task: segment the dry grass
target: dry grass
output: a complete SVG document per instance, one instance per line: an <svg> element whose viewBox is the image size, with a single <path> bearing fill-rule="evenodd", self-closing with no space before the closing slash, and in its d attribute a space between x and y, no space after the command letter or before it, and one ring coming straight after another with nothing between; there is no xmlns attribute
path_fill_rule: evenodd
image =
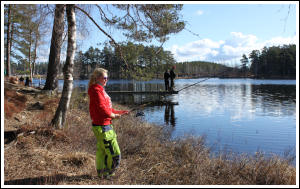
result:
<svg viewBox="0 0 300 189"><path fill-rule="evenodd" d="M10 118L15 113L22 112L20 111L24 110L27 100L26 96L19 93L14 90L11 90L6 88L4 91L4 107L5 117Z"/></svg>
<svg viewBox="0 0 300 189"><path fill-rule="evenodd" d="M4 174L5 184L17 184L43 185L47 184L74 185L296 185L296 169L290 165L289 160L276 157L266 157L261 153L257 153L256 156L238 155L227 153L213 156L205 145L205 139L189 137L181 140L171 141L167 132L161 127L145 123L132 113L112 122L118 136L118 141L122 154L121 166L110 180L97 178L95 164L96 141L91 129L91 123L88 111L87 97L74 95L71 102L72 105L68 113L65 130L55 130L49 124L54 113L50 109L57 106L58 98L44 98L42 102L45 108L28 115L28 122L19 126L22 134L13 142L5 146ZM113 105L117 109L127 109L120 105Z"/></svg>

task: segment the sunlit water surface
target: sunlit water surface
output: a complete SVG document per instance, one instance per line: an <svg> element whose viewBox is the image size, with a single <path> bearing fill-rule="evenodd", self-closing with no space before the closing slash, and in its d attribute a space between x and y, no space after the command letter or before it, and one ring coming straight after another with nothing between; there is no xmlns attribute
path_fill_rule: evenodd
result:
<svg viewBox="0 0 300 189"><path fill-rule="evenodd" d="M202 82L203 79L177 79L175 83L175 90L179 90L200 81L200 83L185 89L176 94L164 97L160 97L153 95L140 95L112 96L112 100L124 103L136 103L141 104L153 99L158 100L167 101L171 103L158 106L145 107L143 111L145 115L142 119L152 123L163 125L167 130L171 131L171 138L183 137L187 135L198 136L205 136L207 145L213 148L214 151L224 150L224 149L239 153L253 154L259 150L267 154L274 153L283 156L286 152L295 153L296 145L296 80L264 80L242 79L221 79L213 78ZM146 82L119 80L110 80L105 90L131 90L135 91L156 90L164 90L164 84L162 80L154 80ZM86 91L87 80L74 81L74 87L79 87ZM59 87L61 91L64 82L63 81L59 80ZM38 81L34 79L34 85L38 85Z"/></svg>

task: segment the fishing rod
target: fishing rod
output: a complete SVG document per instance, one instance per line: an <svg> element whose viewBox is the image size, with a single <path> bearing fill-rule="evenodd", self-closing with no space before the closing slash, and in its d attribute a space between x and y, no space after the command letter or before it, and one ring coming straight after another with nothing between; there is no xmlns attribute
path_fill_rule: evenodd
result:
<svg viewBox="0 0 300 189"><path fill-rule="evenodd" d="M148 105L152 103L153 102L147 102L149 103L145 103L133 108L129 110L129 113L136 111L136 113L135 117L144 116L145 115L143 111L139 110L141 109Z"/></svg>
<svg viewBox="0 0 300 189"><path fill-rule="evenodd" d="M144 103L137 106L129 110L129 113L132 112L136 111L137 112L135 116L137 117L142 116L144 116L144 114L142 110L140 110L147 106L152 105L156 103L157 103L157 101L149 101L151 102ZM161 103L159 100L158 102Z"/></svg>
<svg viewBox="0 0 300 189"><path fill-rule="evenodd" d="M191 85L189 85L177 91L179 92L187 88L195 85L205 81L211 78L207 78L205 79L204 79Z"/></svg>
<svg viewBox="0 0 300 189"><path fill-rule="evenodd" d="M187 86L177 91L179 92L187 88L198 84L207 80L215 77L215 76L226 72L230 70L227 69L217 74L214 74L214 77L210 77L197 82L193 84ZM238 66L237 68L241 66L243 65Z"/></svg>

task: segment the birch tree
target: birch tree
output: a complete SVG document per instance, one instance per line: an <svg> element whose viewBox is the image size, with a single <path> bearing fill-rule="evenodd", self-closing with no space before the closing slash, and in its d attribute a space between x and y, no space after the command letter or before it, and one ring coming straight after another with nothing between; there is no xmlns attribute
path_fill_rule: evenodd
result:
<svg viewBox="0 0 300 189"><path fill-rule="evenodd" d="M66 5L66 9L68 26L68 36L67 53L66 62L63 68L64 80L63 90L59 104L54 117L52 120L52 125L53 125L57 128L62 128L64 124L71 97L73 86L73 70L74 60L76 48L76 26L75 9L75 5Z"/></svg>

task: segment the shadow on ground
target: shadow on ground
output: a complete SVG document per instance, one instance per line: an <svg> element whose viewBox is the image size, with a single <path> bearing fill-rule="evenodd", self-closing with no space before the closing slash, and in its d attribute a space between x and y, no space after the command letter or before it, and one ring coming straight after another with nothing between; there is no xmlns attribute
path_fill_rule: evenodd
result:
<svg viewBox="0 0 300 189"><path fill-rule="evenodd" d="M3 183L6 185L37 185L54 184L58 184L59 182L66 183L76 181L89 180L94 179L94 177L90 175L69 176L68 176L61 174L56 174L58 175L48 176L43 176L34 178L30 178L18 179L6 181Z"/></svg>

